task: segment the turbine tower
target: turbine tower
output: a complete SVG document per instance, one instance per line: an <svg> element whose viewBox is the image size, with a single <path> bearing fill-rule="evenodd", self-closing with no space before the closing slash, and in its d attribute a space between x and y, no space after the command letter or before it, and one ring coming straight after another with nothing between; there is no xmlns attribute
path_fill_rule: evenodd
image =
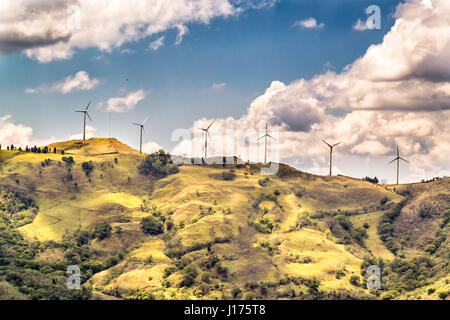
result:
<svg viewBox="0 0 450 320"><path fill-rule="evenodd" d="M396 183L398 186L399 182L399 178L400 160L402 160L408 163L410 162L405 159L401 157L400 156L399 152L399 148L397 145L397 157L390 162L388 163L390 164L396 161L397 161L397 179Z"/></svg>
<svg viewBox="0 0 450 320"><path fill-rule="evenodd" d="M264 135L258 139L258 141L262 139L263 138L265 138L265 149L264 164L268 163L267 162L267 153L268 139L266 138L270 138L276 141L269 133L268 129L268 125L266 122L266 130Z"/></svg>
<svg viewBox="0 0 450 320"><path fill-rule="evenodd" d="M342 142L337 143L333 145L331 145L325 141L323 140L322 140L330 149L330 172L329 174L331 177L332 173L332 159L333 151L334 147L335 147L341 143Z"/></svg>
<svg viewBox="0 0 450 320"><path fill-rule="evenodd" d="M145 130L144 126L147 121L150 118L148 117L141 123L134 123L132 124L140 127L140 154L142 154L142 148L143 134L143 130L145 134Z"/></svg>
<svg viewBox="0 0 450 320"><path fill-rule="evenodd" d="M84 110L76 111L74 112L82 113L84 114L84 118L83 133L83 141L85 141L86 135L86 115L92 122L92 120L87 110L88 110L89 107L91 103L91 101L89 101L89 102L85 109Z"/></svg>
<svg viewBox="0 0 450 320"><path fill-rule="evenodd" d="M197 129L201 130L205 132L205 162L206 164L207 154L208 138L209 137L212 142L212 139L209 133L209 130L214 122L214 121L206 128L199 128Z"/></svg>

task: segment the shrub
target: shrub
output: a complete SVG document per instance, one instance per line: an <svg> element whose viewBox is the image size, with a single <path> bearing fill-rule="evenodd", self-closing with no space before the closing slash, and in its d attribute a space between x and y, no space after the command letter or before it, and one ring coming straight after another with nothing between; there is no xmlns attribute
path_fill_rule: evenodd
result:
<svg viewBox="0 0 450 320"><path fill-rule="evenodd" d="M368 229L369 228L369 224L367 222L363 224L363 228Z"/></svg>
<svg viewBox="0 0 450 320"><path fill-rule="evenodd" d="M184 286L189 287L195 283L195 280L198 274L198 273L195 267L191 265L187 265L183 270L183 278L181 284L181 286Z"/></svg>
<svg viewBox="0 0 450 320"><path fill-rule="evenodd" d="M88 161L90 162L83 162L82 165L82 169L85 173L88 178L94 169L94 166L92 161Z"/></svg>
<svg viewBox="0 0 450 320"><path fill-rule="evenodd" d="M150 217L145 217L141 219L141 226L142 230L145 234L152 235L158 235L163 233L163 222L159 219L153 216L148 216Z"/></svg>
<svg viewBox="0 0 450 320"><path fill-rule="evenodd" d="M62 161L65 162L68 167L72 167L75 163L75 161L74 161L72 156L68 157L62 157Z"/></svg>
<svg viewBox="0 0 450 320"><path fill-rule="evenodd" d="M386 204L390 199L386 196L384 197L380 200L380 205L382 205L382 206Z"/></svg>
<svg viewBox="0 0 450 320"><path fill-rule="evenodd" d="M274 192L275 197L276 196L279 196L280 194L280 192L277 188Z"/></svg>
<svg viewBox="0 0 450 320"><path fill-rule="evenodd" d="M275 222L271 219L268 217L257 218L254 224L255 228L257 231L265 234L269 234L272 233L272 232L275 227Z"/></svg>
<svg viewBox="0 0 450 320"><path fill-rule="evenodd" d="M93 233L94 237L98 238L101 240L106 238L110 236L111 234L111 229L112 231L111 225L107 222L101 222L95 226Z"/></svg>
<svg viewBox="0 0 450 320"><path fill-rule="evenodd" d="M227 172L223 172L221 175L221 179L225 181L232 181L236 178L236 174L231 171Z"/></svg>
<svg viewBox="0 0 450 320"><path fill-rule="evenodd" d="M433 294L436 290L435 288L431 287L427 289L427 294L429 295Z"/></svg>
<svg viewBox="0 0 450 320"><path fill-rule="evenodd" d="M255 300L255 294L252 292L248 292L244 294L244 300Z"/></svg>
<svg viewBox="0 0 450 320"><path fill-rule="evenodd" d="M448 297L448 292L446 290L442 290L438 292L438 297L443 300L446 299L447 295Z"/></svg>
<svg viewBox="0 0 450 320"><path fill-rule="evenodd" d="M201 277L202 282L209 283L211 282L211 273L207 272L204 272Z"/></svg>
<svg viewBox="0 0 450 320"><path fill-rule="evenodd" d="M271 180L267 177L263 179L260 179L258 182L258 184L263 187L264 187L268 185L270 181Z"/></svg>
<svg viewBox="0 0 450 320"><path fill-rule="evenodd" d="M360 277L357 275L352 275L349 280L350 283L355 286L360 286Z"/></svg>
<svg viewBox="0 0 450 320"><path fill-rule="evenodd" d="M138 168L140 174L158 179L164 178L166 176L171 174L175 174L179 172L178 166L174 164L171 158L171 155L167 153L163 150L158 151L160 152L156 152L144 158Z"/></svg>

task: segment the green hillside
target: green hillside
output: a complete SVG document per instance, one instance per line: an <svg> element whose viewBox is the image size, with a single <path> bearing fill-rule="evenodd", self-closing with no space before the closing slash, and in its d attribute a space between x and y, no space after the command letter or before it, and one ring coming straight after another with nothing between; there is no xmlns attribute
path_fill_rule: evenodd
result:
<svg viewBox="0 0 450 320"><path fill-rule="evenodd" d="M377 299L443 299L450 290L448 223L450 219L450 179L403 186L382 186L344 176L330 177L313 176L283 165L276 176L261 176L259 165L198 166L184 165L176 168L165 155L155 155L143 170L141 165L146 156L113 139L92 139L85 142L71 141L48 146L49 150L57 149L57 153L38 154L13 151L0 151L0 298L77 299ZM81 267L83 290L68 290L64 285L66 267L74 264ZM365 271L370 264L380 265L383 270L382 290L368 290L364 284L368 276Z"/></svg>

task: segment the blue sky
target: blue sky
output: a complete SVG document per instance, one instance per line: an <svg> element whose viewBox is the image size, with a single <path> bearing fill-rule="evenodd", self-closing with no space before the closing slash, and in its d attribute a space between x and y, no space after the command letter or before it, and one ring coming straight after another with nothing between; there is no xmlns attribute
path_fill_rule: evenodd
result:
<svg viewBox="0 0 450 320"><path fill-rule="evenodd" d="M94 105L109 98L140 89L148 91L148 97L137 105L132 113L112 115L112 135L135 146L135 138L127 124L150 116L149 129L152 139L163 145L171 148L170 134L173 129L188 127L197 119L203 117L237 117L243 114L252 100L262 93L274 79L288 83L299 78L309 78L324 71L327 61L339 70L363 54L370 44L379 42L394 21L385 13L383 21L383 29L363 33L353 30L352 26L357 19L365 17L364 9L374 1L310 0L312 1L282 1L271 8L248 11L236 17L214 19L210 25L190 25L188 34L178 46L174 46L176 31L165 32L167 44L156 51L148 50L149 42L156 39L158 35L121 47L131 49L133 53L123 54L118 50L106 53L93 49L77 52L71 60L42 63L28 58L20 53L0 57L0 71L5 76L0 79L0 93L3 97L2 113L13 115L15 121L32 126L37 139L44 139L54 136L60 138L79 131L80 123L76 114L72 113L73 107L80 107L92 99ZM52 83L75 73L80 70L86 70L90 76L101 80L101 84L93 90L86 92L25 94L24 89ZM109 131L108 114L96 109L92 113L98 135L107 136ZM318 31L291 27L294 21L314 17L327 25ZM398 1L381 1L383 12L392 13ZM211 90L213 83L227 83L226 87L218 92ZM64 122L64 126L52 126L59 122Z"/></svg>
<svg viewBox="0 0 450 320"><path fill-rule="evenodd" d="M185 23L189 30L179 45L175 45L177 30L172 28L129 42L109 51L102 51L95 47L76 48L72 58L42 62L29 57L22 51L0 56L0 93L2 97L0 116L11 115L11 121L33 128L33 139L44 141L53 137L59 141L81 131L81 117L73 112L93 100L92 115L94 121L91 125L96 128L95 136L109 136L109 113L104 110L109 98L122 97L139 90L146 91L146 97L127 113L112 113L111 135L138 149L138 129L131 126L131 122L139 121L150 115L145 141L153 141L170 150L176 144L169 139L174 128L190 128L196 120L203 118L210 119L232 117L237 119L245 115L252 101L259 96L276 80L287 85L298 79L310 79L329 70L341 74L343 68L363 56L371 45L381 43L395 21L393 14L400 1L330 0L279 0L274 5L258 9L249 9L237 15L212 18L209 23ZM51 92L26 93L25 89L51 85L69 76L73 76L80 71L88 72L90 78L99 79L99 84L90 90L65 93ZM372 4L380 6L382 14L381 30L356 31L352 27L358 19L366 19L365 9ZM324 23L324 28L309 28L293 27L294 22L314 17L319 24ZM149 50L149 44L164 35L164 45L157 50ZM381 168L387 158L383 155L376 166ZM352 166L351 162L341 164L341 171ZM341 109L334 109L330 114L341 115ZM368 169L366 165L355 175L360 175ZM223 84L220 89L214 90L213 84Z"/></svg>

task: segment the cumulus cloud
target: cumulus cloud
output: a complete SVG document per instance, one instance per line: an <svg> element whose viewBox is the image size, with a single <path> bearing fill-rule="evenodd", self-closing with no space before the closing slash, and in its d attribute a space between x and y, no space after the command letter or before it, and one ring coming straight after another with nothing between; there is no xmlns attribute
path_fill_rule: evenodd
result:
<svg viewBox="0 0 450 320"><path fill-rule="evenodd" d="M325 26L324 23L322 23L318 24L317 20L315 18L311 17L309 18L304 20L296 21L293 25L293 27L298 27L312 29L320 29L324 27Z"/></svg>
<svg viewBox="0 0 450 320"><path fill-rule="evenodd" d="M164 41L165 37L163 36L162 36L157 39L153 41L149 44L149 48L154 51L156 51L161 47L164 45Z"/></svg>
<svg viewBox="0 0 450 320"><path fill-rule="evenodd" d="M144 144L143 145L143 152L150 154L158 151L165 148L162 147L162 146L155 142L151 141Z"/></svg>
<svg viewBox="0 0 450 320"><path fill-rule="evenodd" d="M188 31L187 25L192 23L201 24L209 24L212 19L237 15L245 10L272 6L276 0L258 1L244 0L240 1L222 0L128 0L125 6L122 1L98 0L1 0L0 5L0 52L6 54L24 50L25 54L44 63L52 61L71 58L76 50L82 50L93 47L108 52L116 48L120 48L123 44L133 42L172 29L179 31L174 44L179 44Z"/></svg>
<svg viewBox="0 0 450 320"><path fill-rule="evenodd" d="M12 115L7 115L0 117L0 142L2 146L2 149L6 149L6 147L12 144L17 147L25 148L27 146L35 146L33 145L41 146L49 144L55 141L54 137L45 140L41 140L33 138L33 129L30 127L23 124L15 124L12 119Z"/></svg>
<svg viewBox="0 0 450 320"><path fill-rule="evenodd" d="M99 84L99 80L95 78L90 78L88 73L84 71L78 71L74 76L70 76L53 84L49 86L44 85L36 88L29 88L25 89L25 92L30 94L34 93L47 92L61 92L62 94L66 94L75 91L88 91L94 88Z"/></svg>
<svg viewBox="0 0 450 320"><path fill-rule="evenodd" d="M147 94L144 90L140 90L130 93L124 97L120 97L110 98L107 102L106 111L111 112L122 113L130 111L134 109L137 104L145 98Z"/></svg>
<svg viewBox="0 0 450 320"><path fill-rule="evenodd" d="M362 21L361 19L358 19L354 25L353 24L353 29L359 31L365 31L369 29L367 26L367 23Z"/></svg>
<svg viewBox="0 0 450 320"><path fill-rule="evenodd" d="M281 161L292 163L303 169L324 168L328 160L328 149L323 147L321 140L340 141L339 153L346 156L369 157L384 157L394 155L397 144L401 146L402 154L411 161L410 175L420 180L424 177L450 175L448 160L450 155L450 70L449 60L450 56L450 3L445 0L409 0L397 7L395 24L385 36L382 43L370 46L364 55L338 73L330 70L309 80L300 79L288 84L274 80L267 90L252 102L246 114L240 118L216 119L214 126L218 133L230 128L264 128L267 121L274 132L279 131L279 152ZM182 142L174 149L180 153L191 153L189 143ZM332 109L348 111L344 116L332 115ZM206 123L212 119L205 119Z"/></svg>
<svg viewBox="0 0 450 320"><path fill-rule="evenodd" d="M86 128L86 139L90 139L90 138L94 137L95 133L97 130L97 129L91 126L87 125ZM81 131L80 133L72 134L68 136L67 140L79 140L83 138L83 134Z"/></svg>

